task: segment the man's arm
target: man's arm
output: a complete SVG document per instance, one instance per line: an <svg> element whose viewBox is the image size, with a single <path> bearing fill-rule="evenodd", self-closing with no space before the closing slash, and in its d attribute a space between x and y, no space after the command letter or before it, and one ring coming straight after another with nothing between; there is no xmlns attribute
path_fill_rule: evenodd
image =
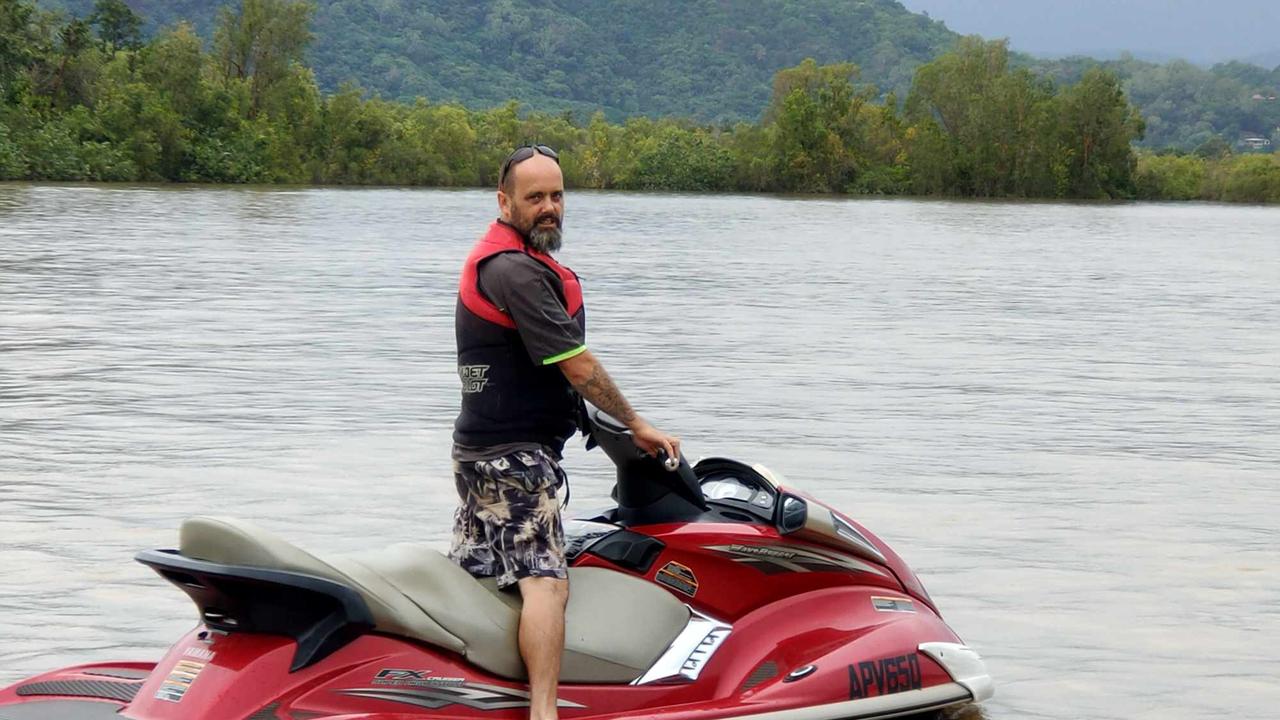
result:
<svg viewBox="0 0 1280 720"><path fill-rule="evenodd" d="M632 432L638 446L651 455L661 448L671 457L679 457L679 439L661 432L637 414L600 363L588 349L556 364L574 388L589 402L628 427Z"/></svg>

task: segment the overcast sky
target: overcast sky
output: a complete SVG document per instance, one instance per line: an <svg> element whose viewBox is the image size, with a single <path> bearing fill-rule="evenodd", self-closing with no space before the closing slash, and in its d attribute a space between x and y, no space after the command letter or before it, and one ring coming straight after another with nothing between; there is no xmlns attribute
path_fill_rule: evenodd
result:
<svg viewBox="0 0 1280 720"><path fill-rule="evenodd" d="M1128 50L1137 55L1173 56L1203 63L1270 55L1280 56L1280 0L899 0L912 11L927 11L932 18L944 21L951 29L964 34L979 34L989 38L1008 37L1013 48L1035 54L1101 53Z"/></svg>

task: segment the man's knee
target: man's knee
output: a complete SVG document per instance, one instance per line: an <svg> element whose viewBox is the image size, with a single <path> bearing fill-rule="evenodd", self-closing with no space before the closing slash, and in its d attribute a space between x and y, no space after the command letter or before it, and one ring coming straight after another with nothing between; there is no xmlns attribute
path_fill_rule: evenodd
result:
<svg viewBox="0 0 1280 720"><path fill-rule="evenodd" d="M567 604L569 589L568 580L550 577L529 577L518 580L518 586L525 602L538 601L549 603L555 603L562 607Z"/></svg>

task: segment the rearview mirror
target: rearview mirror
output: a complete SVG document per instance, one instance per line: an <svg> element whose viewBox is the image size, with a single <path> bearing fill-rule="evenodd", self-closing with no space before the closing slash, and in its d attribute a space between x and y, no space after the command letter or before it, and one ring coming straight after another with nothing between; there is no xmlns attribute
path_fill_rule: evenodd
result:
<svg viewBox="0 0 1280 720"><path fill-rule="evenodd" d="M778 529L781 534L786 534L798 531L804 527L807 520L807 502L801 498L789 495L784 495L779 510Z"/></svg>

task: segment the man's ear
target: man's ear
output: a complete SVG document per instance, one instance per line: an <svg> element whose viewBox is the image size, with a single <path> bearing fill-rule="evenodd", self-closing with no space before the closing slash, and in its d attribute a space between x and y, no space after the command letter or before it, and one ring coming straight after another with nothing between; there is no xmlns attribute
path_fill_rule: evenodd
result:
<svg viewBox="0 0 1280 720"><path fill-rule="evenodd" d="M497 192L497 199L501 218L507 222L511 222L511 212L510 199L503 190L499 189Z"/></svg>

